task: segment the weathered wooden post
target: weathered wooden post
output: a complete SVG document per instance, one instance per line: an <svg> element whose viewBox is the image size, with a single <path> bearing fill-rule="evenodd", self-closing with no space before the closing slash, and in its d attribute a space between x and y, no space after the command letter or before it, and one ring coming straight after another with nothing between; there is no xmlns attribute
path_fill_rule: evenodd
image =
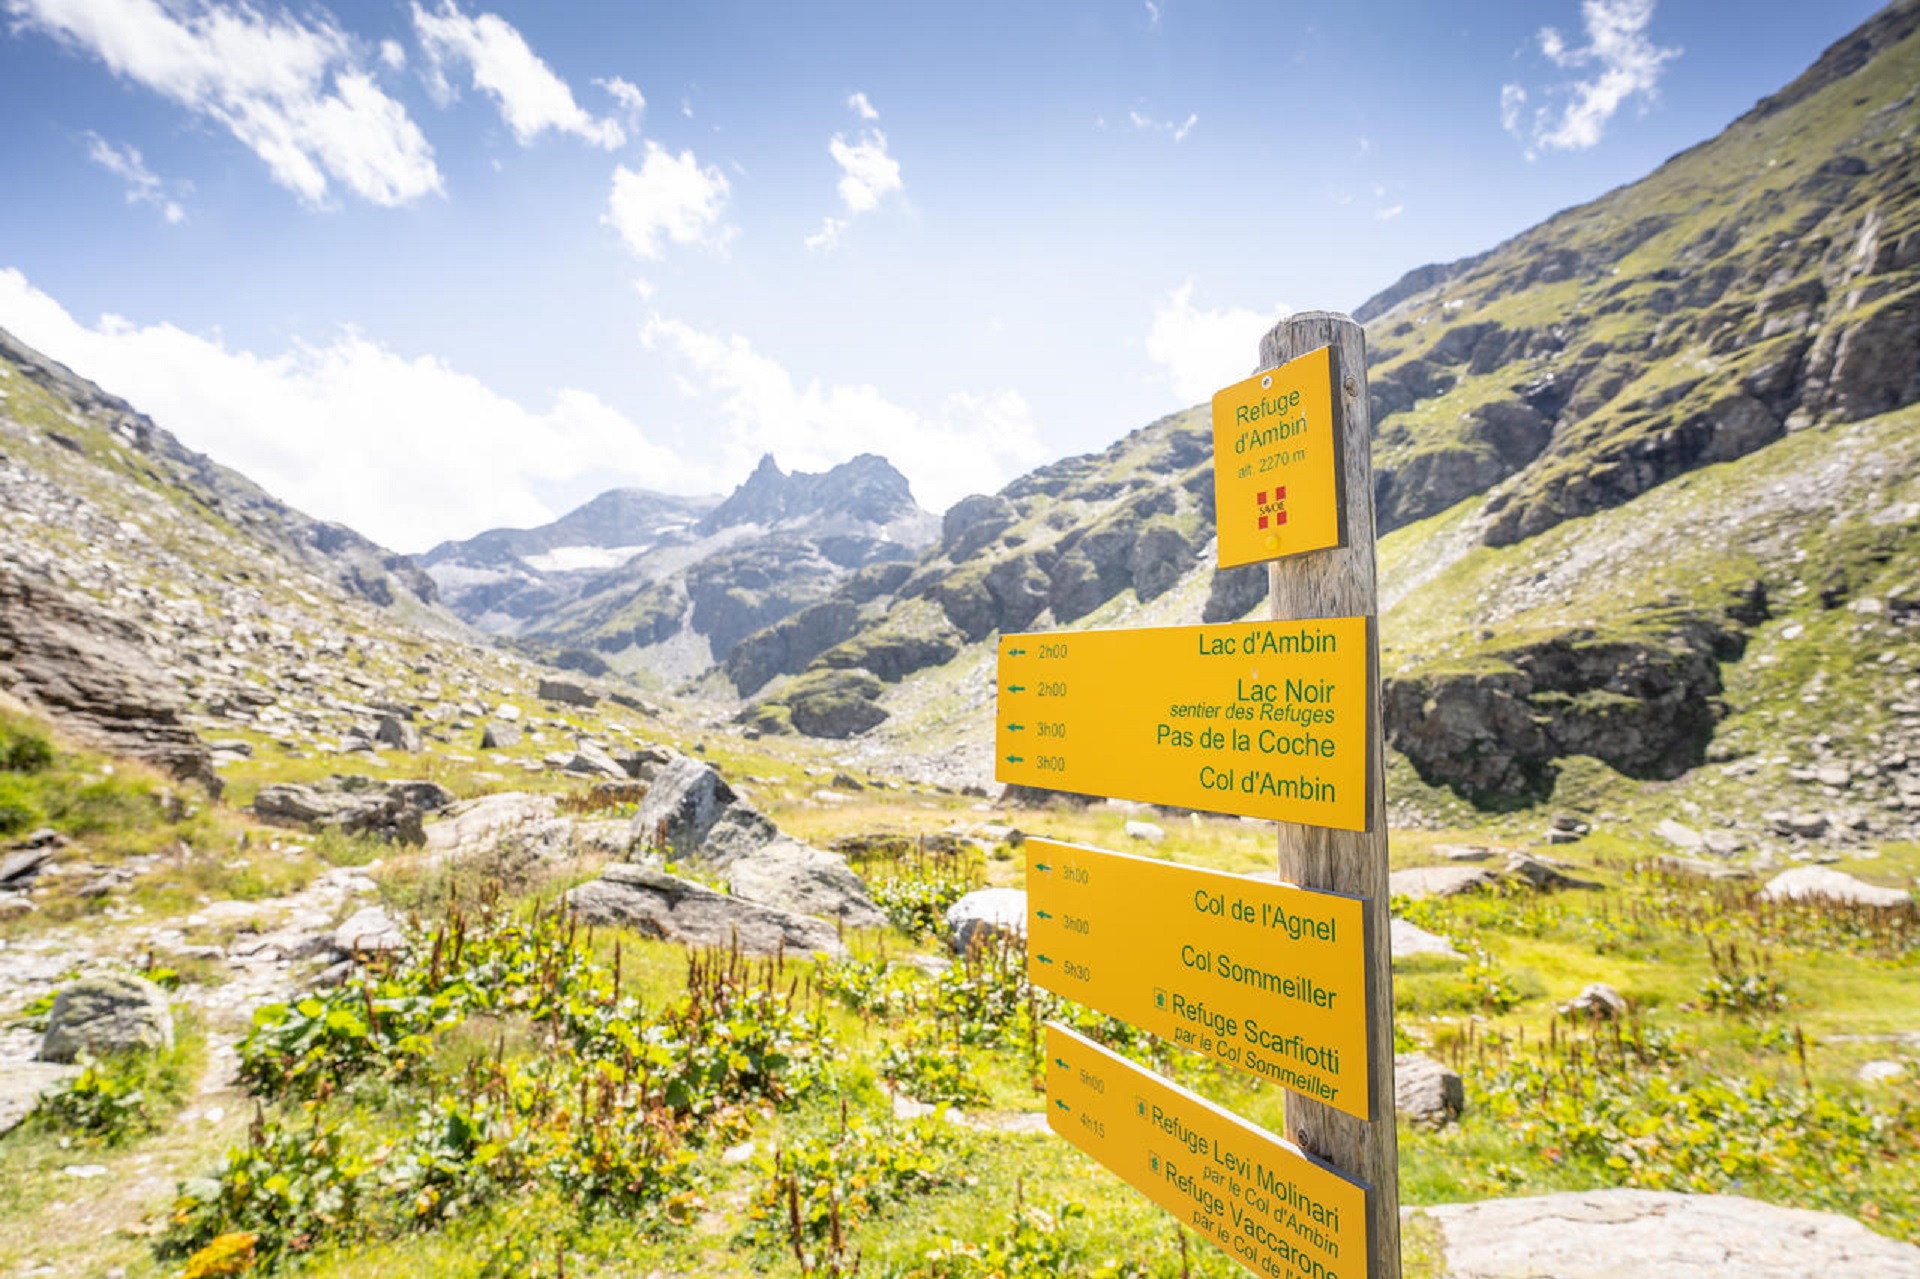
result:
<svg viewBox="0 0 1920 1279"><path fill-rule="evenodd" d="M1308 311L1281 321L1260 340L1257 373L1321 347L1331 347L1336 378L1334 428L1341 489L1341 546L1269 562L1270 618L1293 620L1356 616L1374 619L1368 630L1366 695L1368 820L1363 832L1282 822L1278 828L1278 871L1282 880L1304 887L1360 896L1365 902L1368 1067L1373 1121L1365 1123L1311 1098L1290 1091L1286 1097L1287 1133L1299 1146L1369 1183L1368 1254L1374 1279L1398 1279L1400 1255L1387 827L1384 798L1383 733L1380 711L1374 499L1371 459L1371 427L1363 326L1343 314Z"/></svg>

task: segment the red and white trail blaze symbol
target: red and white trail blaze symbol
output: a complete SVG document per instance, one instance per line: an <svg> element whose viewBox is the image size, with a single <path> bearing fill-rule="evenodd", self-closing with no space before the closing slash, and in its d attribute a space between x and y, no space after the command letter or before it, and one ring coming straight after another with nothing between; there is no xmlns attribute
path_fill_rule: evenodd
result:
<svg viewBox="0 0 1920 1279"><path fill-rule="evenodd" d="M1258 514L1258 529L1267 530L1271 525L1278 526L1287 524L1287 513L1284 507L1286 488L1282 486L1272 490L1258 490L1256 496L1256 503Z"/></svg>

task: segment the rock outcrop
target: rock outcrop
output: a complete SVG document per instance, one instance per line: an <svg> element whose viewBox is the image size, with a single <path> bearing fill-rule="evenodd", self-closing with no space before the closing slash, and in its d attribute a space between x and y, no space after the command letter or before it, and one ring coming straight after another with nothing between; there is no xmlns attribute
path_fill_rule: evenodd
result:
<svg viewBox="0 0 1920 1279"><path fill-rule="evenodd" d="M176 680L151 659L139 627L81 596L65 592L0 565L0 689L47 715L82 744L146 761L181 779L196 782L217 796L221 789L208 747L184 721L187 703Z"/></svg>
<svg viewBox="0 0 1920 1279"><path fill-rule="evenodd" d="M571 890L565 897L570 909L586 923L631 928L646 936L700 946L729 946L736 943L748 954L769 954L782 952L841 954L844 950L832 923L726 895L652 868L629 864L608 865L599 878Z"/></svg>
<svg viewBox="0 0 1920 1279"><path fill-rule="evenodd" d="M1439 1224L1445 1274L1452 1279L1510 1279L1517 1275L1552 1276L1556 1279L1787 1279L1904 1279L1920 1273L1920 1248L1873 1233L1857 1221L1834 1214L1775 1206L1739 1196L1610 1189L1407 1209Z"/></svg>
<svg viewBox="0 0 1920 1279"><path fill-rule="evenodd" d="M260 788L251 807L264 822L313 830L336 829L347 834L366 834L398 843L419 844L425 842L424 818L453 803L453 795L435 783L422 781L390 783L351 775L335 776L322 783L278 783Z"/></svg>

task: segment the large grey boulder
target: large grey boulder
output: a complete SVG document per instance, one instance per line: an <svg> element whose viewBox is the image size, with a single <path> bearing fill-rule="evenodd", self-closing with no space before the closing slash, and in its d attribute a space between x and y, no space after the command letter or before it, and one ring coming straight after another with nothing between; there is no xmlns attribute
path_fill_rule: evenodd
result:
<svg viewBox="0 0 1920 1279"><path fill-rule="evenodd" d="M565 900L579 919L592 924L632 928L645 936L703 946L727 946L736 942L747 953L768 954L778 951L844 953L835 927L825 921L732 897L645 866L621 863L608 866L599 878L571 890Z"/></svg>
<svg viewBox="0 0 1920 1279"><path fill-rule="evenodd" d="M978 939L983 943L998 935L1025 940L1027 925L1027 895L1024 889L1004 888L984 888L967 893L952 904L945 915L949 945L957 952L966 953Z"/></svg>
<svg viewBox="0 0 1920 1279"><path fill-rule="evenodd" d="M1462 962L1467 957L1446 938L1421 928L1404 919L1395 917L1390 920L1390 953L1393 962L1421 958Z"/></svg>
<svg viewBox="0 0 1920 1279"><path fill-rule="evenodd" d="M1834 1214L1776 1206L1737 1196L1608 1189L1408 1209L1437 1222L1443 1239L1444 1273L1452 1279L1512 1279L1517 1276L1563 1279L1803 1279L1909 1279L1920 1274L1920 1248L1873 1233L1856 1220Z"/></svg>
<svg viewBox="0 0 1920 1279"><path fill-rule="evenodd" d="M577 740L575 752L567 765L567 771L587 773L613 779L625 780L629 776L625 768L619 763L602 747L587 739Z"/></svg>
<svg viewBox="0 0 1920 1279"><path fill-rule="evenodd" d="M827 918L849 928L882 927L888 919L868 895L866 887L842 857L784 837L732 863L728 870L730 889L735 897L801 914Z"/></svg>
<svg viewBox="0 0 1920 1279"><path fill-rule="evenodd" d="M421 781L387 783L359 776L336 776L323 783L279 783L260 788L252 809L262 820L278 825L300 827L310 830L337 829L348 834L368 834L394 842L417 844L424 842L424 817L452 805L454 796L436 783Z"/></svg>
<svg viewBox="0 0 1920 1279"><path fill-rule="evenodd" d="M1904 889L1877 886L1827 867L1806 866L1787 870L1769 881L1760 891L1761 899L1772 902L1824 900L1843 904L1879 907L1913 906L1914 898Z"/></svg>
<svg viewBox="0 0 1920 1279"><path fill-rule="evenodd" d="M1456 1121L1465 1108L1464 1082L1459 1075L1436 1060L1423 1054L1396 1054L1394 1061L1394 1083L1396 1111L1400 1117L1415 1125L1435 1129L1446 1127Z"/></svg>
<svg viewBox="0 0 1920 1279"><path fill-rule="evenodd" d="M589 708L597 704L599 698L597 694L578 682L555 678L542 678L538 685L538 696L545 701L585 708Z"/></svg>
<svg viewBox="0 0 1920 1279"><path fill-rule="evenodd" d="M417 753L421 748L421 737L419 731L412 724L397 716L389 715L381 717L375 732L374 740L377 744L388 748L410 753Z"/></svg>
<svg viewBox="0 0 1920 1279"><path fill-rule="evenodd" d="M38 1057L45 1062L70 1063L83 1051L94 1055L139 1050L155 1051L171 1047L175 1037L167 993L147 979L129 974L102 974L78 979L57 991Z"/></svg>
<svg viewBox="0 0 1920 1279"><path fill-rule="evenodd" d="M709 763L680 755L657 773L632 822L632 838L637 847L675 861L683 860L710 867L721 867L772 842L779 834L772 822L745 803Z"/></svg>
<svg viewBox="0 0 1920 1279"><path fill-rule="evenodd" d="M580 819L559 815L556 796L506 792L457 803L425 830L426 850L446 859L468 861L485 858L488 872L511 879L540 864L571 858L616 859L627 855L632 837L628 821L617 819Z"/></svg>
<svg viewBox="0 0 1920 1279"><path fill-rule="evenodd" d="M375 905L362 908L340 924L331 938L332 949L341 954L367 956L404 950L406 943L397 921L382 907Z"/></svg>
<svg viewBox="0 0 1920 1279"><path fill-rule="evenodd" d="M1404 896L1412 898L1445 897L1490 887L1495 883L1495 877L1489 870L1471 865L1449 865L1411 868L1391 873L1389 877L1389 896Z"/></svg>

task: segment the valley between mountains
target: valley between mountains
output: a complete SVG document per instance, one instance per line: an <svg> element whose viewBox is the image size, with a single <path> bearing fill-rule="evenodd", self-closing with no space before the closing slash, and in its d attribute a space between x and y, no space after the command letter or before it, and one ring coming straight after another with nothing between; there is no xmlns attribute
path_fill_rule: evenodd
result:
<svg viewBox="0 0 1920 1279"><path fill-rule="evenodd" d="M293 509L79 374L0 332L0 1274L445 1274L1229 1275L1234 1264L1046 1131L1037 1043L1055 1017L1277 1132L1279 1092L1026 984L1022 845L1039 835L1252 875L1273 869L1271 828L1219 815L1003 788L992 777L996 641L1011 632L1225 622L1265 616L1265 568L1215 570L1211 430L1202 404L932 513L882 456L790 473L771 455L725 496L614 489L542 528L493 530L409 556ZM1894 3L1728 127L1648 175L1468 259L1420 267L1352 312L1366 325L1380 532L1382 696L1393 867L1396 1063L1408 1275L1920 1275L1920 7Z"/></svg>

